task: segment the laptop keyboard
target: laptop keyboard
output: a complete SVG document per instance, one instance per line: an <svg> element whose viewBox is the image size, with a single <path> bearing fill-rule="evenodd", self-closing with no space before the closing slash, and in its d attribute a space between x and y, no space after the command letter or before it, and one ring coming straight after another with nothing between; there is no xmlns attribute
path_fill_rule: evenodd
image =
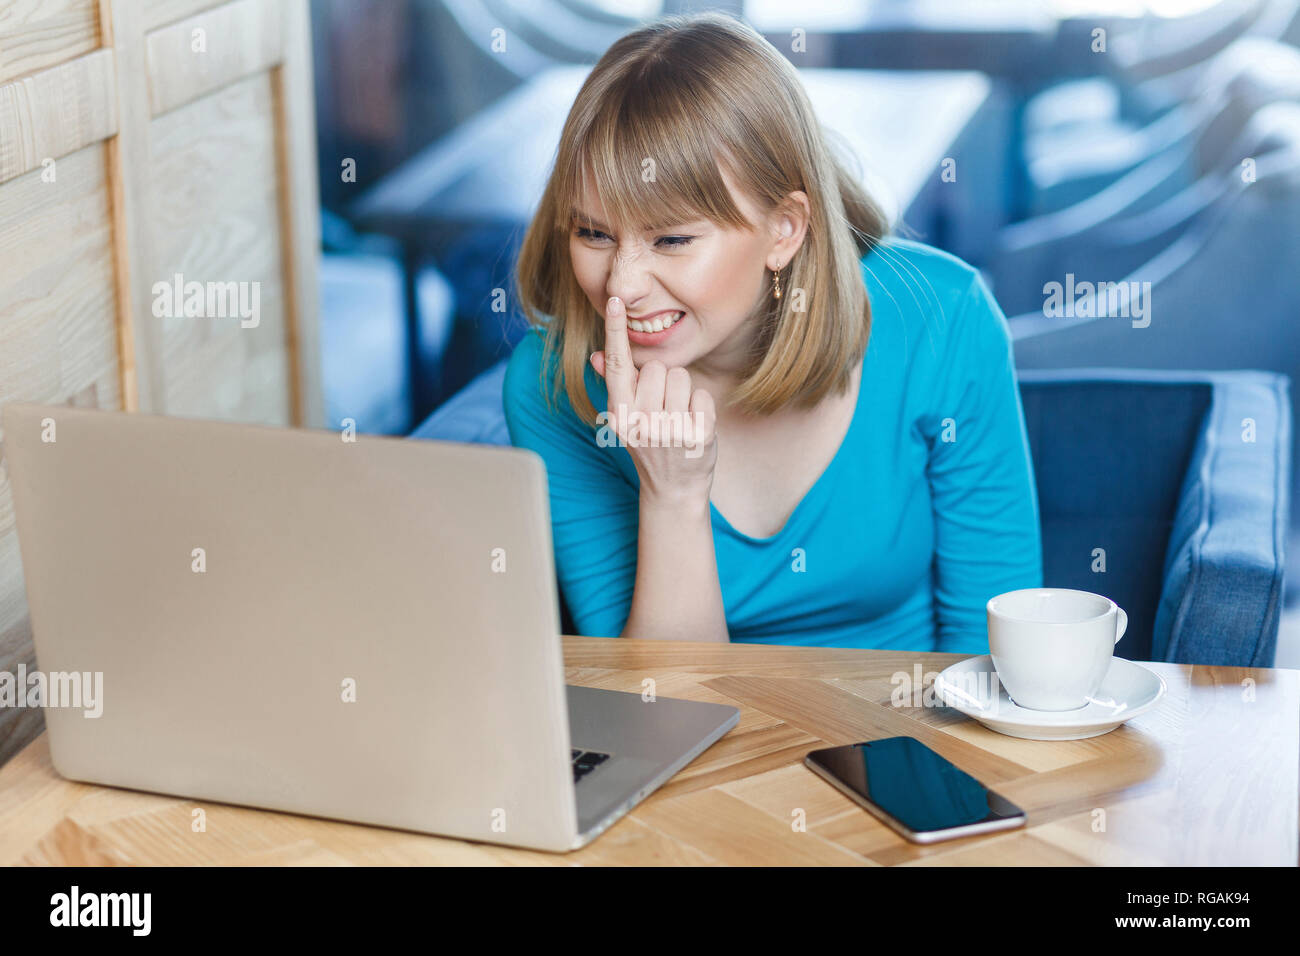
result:
<svg viewBox="0 0 1300 956"><path fill-rule="evenodd" d="M610 755L605 753L572 749L571 753L574 781L576 783L601 764L609 759Z"/></svg>

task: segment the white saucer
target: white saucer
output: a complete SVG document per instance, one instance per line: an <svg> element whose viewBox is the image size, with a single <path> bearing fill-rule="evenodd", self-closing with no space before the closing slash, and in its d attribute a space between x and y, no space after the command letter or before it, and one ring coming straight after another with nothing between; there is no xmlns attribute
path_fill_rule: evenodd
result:
<svg viewBox="0 0 1300 956"><path fill-rule="evenodd" d="M990 655L984 655L957 662L940 673L934 683L936 697L945 704L973 718L992 730L1015 737L1037 740L1064 740L1083 739L1107 733L1132 718L1151 709L1167 690L1164 680L1149 670L1126 659L1114 657L1099 689L1084 706L1071 711L1053 712L1023 708L1013 702L997 678Z"/></svg>

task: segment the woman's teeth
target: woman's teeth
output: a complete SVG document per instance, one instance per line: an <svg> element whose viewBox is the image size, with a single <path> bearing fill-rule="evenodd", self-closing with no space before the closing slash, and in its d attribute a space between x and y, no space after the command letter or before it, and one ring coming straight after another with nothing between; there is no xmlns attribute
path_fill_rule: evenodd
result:
<svg viewBox="0 0 1300 956"><path fill-rule="evenodd" d="M645 321L634 319L628 319L628 327L635 331L647 333L655 333L663 331L675 324L685 313L679 311L665 317L661 315L655 317L651 320Z"/></svg>

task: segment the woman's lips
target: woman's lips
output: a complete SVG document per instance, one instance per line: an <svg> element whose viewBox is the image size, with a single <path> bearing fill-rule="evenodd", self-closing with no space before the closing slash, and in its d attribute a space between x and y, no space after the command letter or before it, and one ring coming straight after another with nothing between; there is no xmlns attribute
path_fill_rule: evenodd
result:
<svg viewBox="0 0 1300 956"><path fill-rule="evenodd" d="M630 343L640 345L658 345L666 342L683 322L686 313L680 311L672 313L661 313L644 322L633 319L628 319L627 332ZM655 322L663 323L666 318L670 324L665 324L661 331L646 331L647 327L652 328ZM643 326L641 330L634 328L633 323Z"/></svg>

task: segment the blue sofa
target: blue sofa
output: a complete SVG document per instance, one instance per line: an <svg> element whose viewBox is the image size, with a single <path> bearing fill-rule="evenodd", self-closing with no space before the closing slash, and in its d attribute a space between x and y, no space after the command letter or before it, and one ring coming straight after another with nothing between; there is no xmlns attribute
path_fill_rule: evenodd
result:
<svg viewBox="0 0 1300 956"><path fill-rule="evenodd" d="M1282 601L1285 535L1288 521L1291 411L1288 376L1256 371L1201 372L1112 369L1064 369L1020 371L1020 385L1040 501L1045 584L1104 593L1126 609L1131 623L1116 652L1129 659L1244 666L1273 666ZM509 444L501 399L505 361L478 377L426 420L409 437L463 442ZM1254 442L1243 440L1243 418L1254 421ZM570 616L562 612L566 633L574 633Z"/></svg>

